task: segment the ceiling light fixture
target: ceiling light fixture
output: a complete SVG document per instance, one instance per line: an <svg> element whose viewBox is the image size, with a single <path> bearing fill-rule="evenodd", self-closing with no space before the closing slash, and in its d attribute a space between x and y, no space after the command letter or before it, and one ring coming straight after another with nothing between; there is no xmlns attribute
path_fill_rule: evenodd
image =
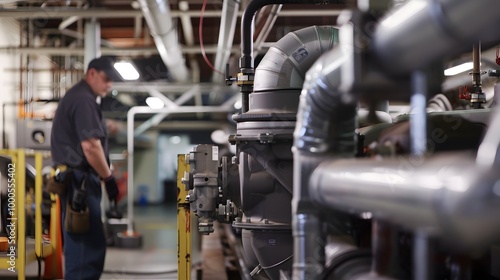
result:
<svg viewBox="0 0 500 280"><path fill-rule="evenodd" d="M130 62L125 61L122 61L114 63L114 67L118 72L124 80L135 80L139 79L140 76L138 72L135 68Z"/></svg>
<svg viewBox="0 0 500 280"><path fill-rule="evenodd" d="M163 102L160 98L156 97L147 97L145 101L148 106L152 109L159 109L163 108L165 104Z"/></svg>
<svg viewBox="0 0 500 280"><path fill-rule="evenodd" d="M444 75L447 76L453 76L458 74L472 69L473 67L473 63L471 62L467 62L453 67L447 68L449 69L444 70Z"/></svg>

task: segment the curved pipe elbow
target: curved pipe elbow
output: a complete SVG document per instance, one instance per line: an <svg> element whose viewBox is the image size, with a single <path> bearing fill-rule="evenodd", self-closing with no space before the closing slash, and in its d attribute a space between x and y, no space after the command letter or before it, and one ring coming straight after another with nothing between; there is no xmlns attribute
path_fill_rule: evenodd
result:
<svg viewBox="0 0 500 280"><path fill-rule="evenodd" d="M255 71L254 92L263 91L289 89L301 89L307 72L311 66L321 55L330 50L338 43L338 28L327 26L326 27L312 26L291 32L278 41L275 45L270 48L259 64Z"/></svg>
<svg viewBox="0 0 500 280"><path fill-rule="evenodd" d="M349 90L342 90L348 87L342 79L345 72L349 70L349 59L350 53L344 51L342 47L337 47L332 50L321 57L311 68L306 75L306 80L302 90L296 127L294 134L294 145L298 150L315 154L324 153L353 154L355 146L354 133L356 126L356 102Z"/></svg>

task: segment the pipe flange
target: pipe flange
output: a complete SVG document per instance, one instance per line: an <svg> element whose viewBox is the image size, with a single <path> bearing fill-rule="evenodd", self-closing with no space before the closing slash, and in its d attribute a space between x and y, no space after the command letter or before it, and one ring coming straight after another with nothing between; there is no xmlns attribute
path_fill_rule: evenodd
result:
<svg viewBox="0 0 500 280"><path fill-rule="evenodd" d="M239 229L261 230L270 230L277 231L275 230L286 231L291 231L291 226L290 224L278 223L264 223L267 219L262 222L261 221L252 223L250 222L233 222L233 227Z"/></svg>

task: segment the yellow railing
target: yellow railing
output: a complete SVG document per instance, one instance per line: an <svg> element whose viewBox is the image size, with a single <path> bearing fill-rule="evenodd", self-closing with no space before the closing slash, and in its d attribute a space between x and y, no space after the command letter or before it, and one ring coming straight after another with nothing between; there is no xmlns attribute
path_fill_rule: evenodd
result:
<svg viewBox="0 0 500 280"><path fill-rule="evenodd" d="M9 241L7 254L0 254L0 269L5 269L13 272L17 272L18 279L24 280L26 264L41 258L48 256L54 252L57 243L55 231L58 222L56 219L56 211L55 207L51 207L51 222L50 220L51 233L50 242L44 242L42 230L42 190L43 180L42 176L43 160L43 154L39 152L27 152L22 149L14 150L0 150L0 155L11 158L11 163L8 167L7 173L8 183L8 205L7 209L9 213L10 219L7 223L10 227L8 239ZM26 163L25 159L26 155L34 157L36 174L35 175L35 238L34 243L27 242L26 235ZM52 201L55 201L55 196L51 195Z"/></svg>

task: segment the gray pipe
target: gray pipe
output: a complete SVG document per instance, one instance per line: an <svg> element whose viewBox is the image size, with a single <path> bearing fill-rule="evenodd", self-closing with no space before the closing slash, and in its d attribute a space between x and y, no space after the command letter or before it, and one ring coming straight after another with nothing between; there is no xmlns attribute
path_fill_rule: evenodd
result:
<svg viewBox="0 0 500 280"><path fill-rule="evenodd" d="M139 0L140 5L145 19L153 37L160 56L167 67L170 75L175 81L182 82L186 82L190 76L187 68L180 48L176 29L172 22L172 18L170 14L170 7L167 0Z"/></svg>
<svg viewBox="0 0 500 280"><path fill-rule="evenodd" d="M430 236L444 237L445 242L466 247L489 245L500 236L500 222L498 215L500 208L500 174L493 167L476 167L472 154L447 154L423 160L415 157L391 159L376 161L370 159L356 160L332 160L324 162L314 171L310 183L310 194L313 201L325 207L339 209L353 214L371 212L373 217L398 224L408 229L417 230Z"/></svg>
<svg viewBox="0 0 500 280"><path fill-rule="evenodd" d="M384 17L376 29L374 35L374 43L376 55L386 71L396 75L406 74L415 69L421 69L444 56L463 51L459 46L470 45L480 40L487 41L499 38L497 27L500 20L497 12L500 7L500 2L496 0L444 0L440 1L434 0L414 0L406 3ZM473 22L469 20L470 15L478 15Z"/></svg>
<svg viewBox="0 0 500 280"><path fill-rule="evenodd" d="M309 197L308 187L310 174L324 158L336 155L354 155L355 149L354 133L356 126L356 99L351 97L344 89L350 88L349 79L342 79L351 75L353 55L353 45L351 39L341 37L339 46L324 55L316 61L307 73L300 100L296 126L294 134L294 191L292 203L294 245L293 279L315 279L322 272L324 265L324 251L318 249L317 243L324 242L321 217L316 207ZM351 28L350 25L341 28L340 34L342 34L342 28ZM308 225L307 229L304 225Z"/></svg>
<svg viewBox="0 0 500 280"><path fill-rule="evenodd" d="M325 26L325 27L312 26L288 33L269 49L259 64L255 71L254 92L289 89L296 89L301 91L306 73L314 62L325 52L332 49L334 45L338 42L338 28Z"/></svg>

